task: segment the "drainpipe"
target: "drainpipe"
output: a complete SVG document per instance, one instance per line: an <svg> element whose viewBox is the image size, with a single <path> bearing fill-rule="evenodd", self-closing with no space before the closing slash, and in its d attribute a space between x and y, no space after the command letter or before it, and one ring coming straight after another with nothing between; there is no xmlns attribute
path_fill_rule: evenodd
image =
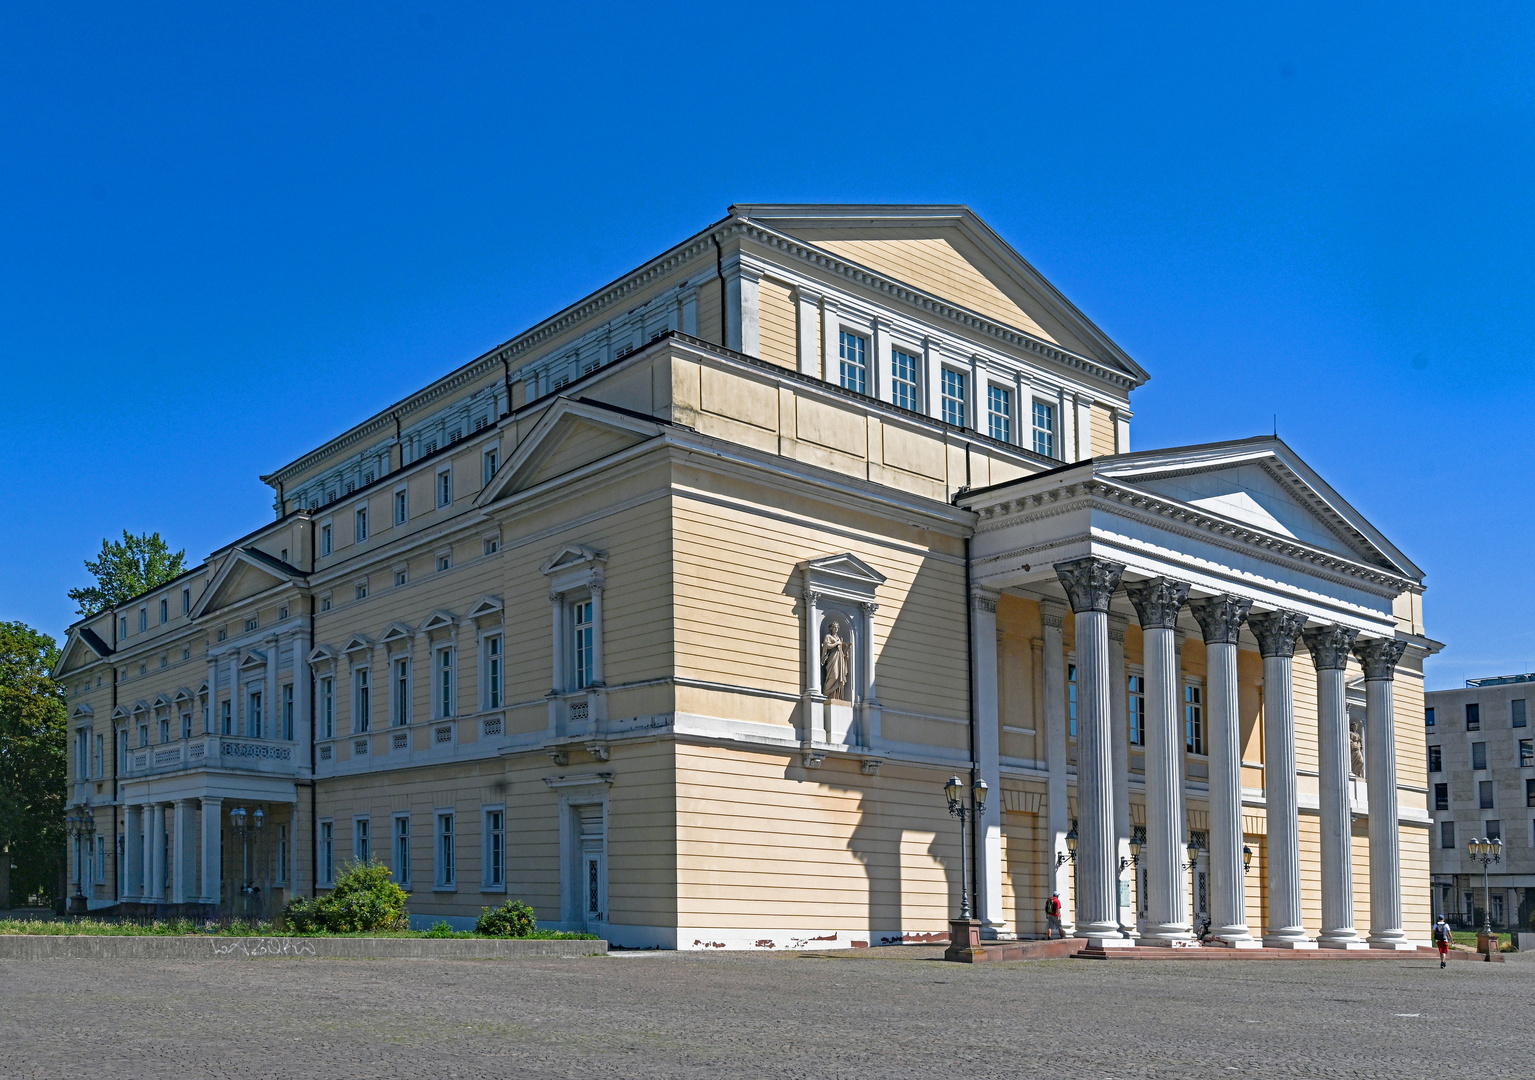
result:
<svg viewBox="0 0 1535 1080"><path fill-rule="evenodd" d="M317 897L318 867L317 859L318 849L316 753L315 682L311 671L309 675L311 686L308 694L310 733L310 756L311 774L309 783L311 796L311 898ZM307 600L308 611L309 641L313 650L315 639L315 601L311 590ZM308 529L309 547L308 569L311 576L315 567L315 554L314 523L311 518ZM401 446L401 460L403 469L403 446Z"/></svg>
<svg viewBox="0 0 1535 1080"><path fill-rule="evenodd" d="M115 905L121 903L120 883L124 872L121 863L124 854L117 851L120 807L118 769L118 756L121 751L118 742L118 730L114 718L109 717L113 736L112 749L111 781L112 785L113 861L114 870L113 891ZM112 712L115 713L118 703L117 669L114 660L112 664L111 697ZM112 630L112 653L114 658L118 648L117 629L117 616L114 608L111 616Z"/></svg>
<svg viewBox="0 0 1535 1080"><path fill-rule="evenodd" d="M719 282L721 313L720 340L721 347L725 347L728 341L728 293L726 280L723 271L723 264L722 247L718 238L717 234L711 234L711 239L716 247L717 259L717 274Z"/></svg>
<svg viewBox="0 0 1535 1080"><path fill-rule="evenodd" d="M976 643L974 642L971 591L972 587L971 536L966 536L964 540L965 570L963 608L967 655L967 685L969 720L970 786L972 793L978 776L978 719L974 665ZM979 841L981 823L972 806L970 837L970 880L968 884L972 898L972 915L979 918L979 862L984 850ZM966 485L956 493L954 501L971 487L971 444L967 441L965 445Z"/></svg>

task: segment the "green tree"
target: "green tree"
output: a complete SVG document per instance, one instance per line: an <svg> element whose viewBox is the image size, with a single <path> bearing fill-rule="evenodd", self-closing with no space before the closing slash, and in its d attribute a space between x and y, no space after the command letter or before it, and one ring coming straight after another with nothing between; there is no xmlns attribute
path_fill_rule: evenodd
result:
<svg viewBox="0 0 1535 1080"><path fill-rule="evenodd" d="M60 654L54 639L19 622L0 622L0 849L9 849L13 864L11 896L24 897L33 892L49 897L55 892L65 841L63 821L66 799L67 717L64 690L50 675Z"/></svg>
<svg viewBox="0 0 1535 1080"><path fill-rule="evenodd" d="M180 575L185 570L185 550L172 554L159 533L133 535L124 530L122 543L104 540L100 556L96 561L85 560L86 569L96 578L97 585L68 590L68 597L77 603L79 615L89 617Z"/></svg>

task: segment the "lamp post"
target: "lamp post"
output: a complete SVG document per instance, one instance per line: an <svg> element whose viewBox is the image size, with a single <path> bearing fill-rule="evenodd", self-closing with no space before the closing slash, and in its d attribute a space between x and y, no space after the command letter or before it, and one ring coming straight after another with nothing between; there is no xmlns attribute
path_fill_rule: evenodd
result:
<svg viewBox="0 0 1535 1080"><path fill-rule="evenodd" d="M88 910L88 904L83 888L86 871L85 867L90 858L89 848L96 831L93 813L86 807L82 805L66 817L66 830L73 843L75 854L75 894L68 900L68 914L85 914Z"/></svg>
<svg viewBox="0 0 1535 1080"><path fill-rule="evenodd" d="M1474 838L1469 841L1467 847L1469 857L1484 867L1484 927L1482 933L1486 946L1485 950L1490 957L1493 950L1490 902L1490 865L1501 861L1502 841L1500 837L1491 839L1484 838L1478 839Z"/></svg>
<svg viewBox="0 0 1535 1080"><path fill-rule="evenodd" d="M983 812L989 788L983 779L976 777L971 785L969 801L964 798L964 786L957 776L953 776L944 787L950 815L959 818L961 834L961 909L959 918L951 921L950 945L945 955L946 959L971 962L982 957L979 940L980 922L971 916L969 885L969 840L967 824L973 815L977 817Z"/></svg>
<svg viewBox="0 0 1535 1080"><path fill-rule="evenodd" d="M253 813L248 815L244 807L237 807L229 813L232 827L240 836L242 841L243 872L240 892L246 899L247 914L256 914L250 910L255 904L253 897L259 892L252 879L251 841L253 836L258 838L264 826L264 811L258 806Z"/></svg>

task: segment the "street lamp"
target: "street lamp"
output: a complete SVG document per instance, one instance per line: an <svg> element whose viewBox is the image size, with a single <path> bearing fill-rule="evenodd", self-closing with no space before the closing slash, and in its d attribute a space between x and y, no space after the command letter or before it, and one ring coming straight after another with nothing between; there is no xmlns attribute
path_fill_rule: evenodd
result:
<svg viewBox="0 0 1535 1080"><path fill-rule="evenodd" d="M1197 864L1201 849L1195 842L1191 841L1187 846L1187 852L1189 861L1181 866L1185 870L1192 870Z"/></svg>
<svg viewBox="0 0 1535 1080"><path fill-rule="evenodd" d="M1079 839L1075 819L1071 828L1066 835L1067 852L1058 854L1057 863L1058 868L1063 865L1069 860L1075 864Z"/></svg>
<svg viewBox="0 0 1535 1080"><path fill-rule="evenodd" d="M1244 874L1246 874L1250 869L1253 853L1251 847L1244 844L1242 851Z"/></svg>
<svg viewBox="0 0 1535 1080"><path fill-rule="evenodd" d="M1143 849L1143 845L1137 834L1133 835L1129 843L1130 858L1120 857L1120 871L1137 866Z"/></svg>
<svg viewBox="0 0 1535 1080"><path fill-rule="evenodd" d="M76 857L75 894L69 899L68 910L70 914L85 914L89 910L83 887L86 872L85 867L90 858L90 847L96 831L94 815L88 808L82 805L66 817L66 829L73 842Z"/></svg>
<svg viewBox="0 0 1535 1080"><path fill-rule="evenodd" d="M1467 845L1469 857L1484 867L1484 933L1489 943L1489 953L1492 949L1491 942L1492 929L1490 906L1490 865L1501 861L1502 841L1500 837L1491 839L1483 838L1470 840Z"/></svg>
<svg viewBox="0 0 1535 1080"><path fill-rule="evenodd" d="M963 799L963 784L957 776L952 776L944 788L950 814L959 819L961 830L961 871L962 898L960 918L968 921L971 917L970 909L969 884L967 822L972 813L978 815L983 812L988 792L988 786L984 780L976 777L971 788L971 805L966 805Z"/></svg>
<svg viewBox="0 0 1535 1080"><path fill-rule="evenodd" d="M251 842L252 836L259 837L264 825L264 811L259 806L249 816L244 807L237 807L230 812L231 826L240 835L242 842L243 866L243 883L240 888L241 895L252 897L259 891L252 879ZM247 901L248 908L254 901Z"/></svg>

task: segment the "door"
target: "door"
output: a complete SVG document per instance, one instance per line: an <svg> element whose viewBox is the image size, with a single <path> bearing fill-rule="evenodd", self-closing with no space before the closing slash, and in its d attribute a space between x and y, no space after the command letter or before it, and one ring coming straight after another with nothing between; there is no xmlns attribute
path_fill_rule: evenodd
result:
<svg viewBox="0 0 1535 1080"><path fill-rule="evenodd" d="M601 804L575 806L580 856L579 862L581 909L581 921L587 932L597 932L598 926L606 921L607 900L605 807Z"/></svg>

